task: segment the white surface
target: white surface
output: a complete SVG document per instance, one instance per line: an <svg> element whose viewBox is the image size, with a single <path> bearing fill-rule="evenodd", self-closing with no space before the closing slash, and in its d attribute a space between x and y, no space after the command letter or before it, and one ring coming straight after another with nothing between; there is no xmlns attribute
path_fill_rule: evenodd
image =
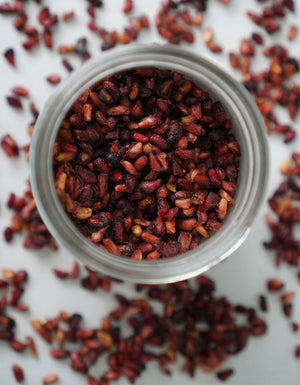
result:
<svg viewBox="0 0 300 385"><path fill-rule="evenodd" d="M34 317L40 318L53 316L63 309L70 312L77 311L85 315L86 326L92 327L115 306L111 295L99 290L93 293L83 290L77 283L58 280L50 270L54 267L69 269L73 259L62 247L58 252L25 250L22 246L22 237L16 237L10 246L3 241L2 232L9 222L11 213L5 206L9 192L13 191L21 194L26 189L25 182L28 172L28 165L23 157L9 160L1 149L0 154L0 195L1 209L0 213L1 249L0 267L26 268L31 276L22 302L31 305L29 314L9 311L17 321L16 335L21 341L29 334L34 336L37 343L40 357L36 359L29 354L17 354L0 341L0 385L15 384L10 365L17 363L24 367L28 384L40 384L42 376L54 372L60 374L60 384L82 385L86 383L85 378L70 369L66 362L54 360L48 354L49 346L40 339L31 328L29 320ZM46 82L45 77L55 72L67 77L67 73L61 64L61 58L42 46L28 54L21 46L24 37L11 26L12 18L0 16L0 53L12 45L16 51L17 69L11 68L1 56L0 61L0 137L9 132L23 145L29 141L25 128L31 119L28 103L24 103L24 111L17 112L7 105L4 98L13 86L23 85L29 89L33 100L40 109L54 88ZM269 326L268 334L261 338L251 338L245 350L225 363L224 367L234 367L236 374L227 382L232 385L265 385L300 384L300 362L293 357L294 346L300 343L300 334L291 333L290 321L282 315L277 294L269 297L270 310L265 316ZM257 307L258 294L265 292L265 279L276 275L288 282L287 288L296 291L295 308L292 319L300 321L300 307L298 303L300 287L296 277L297 270L283 265L278 271L274 266L273 255L265 251L260 244L270 236L263 217L267 210L266 205L245 244L225 262L213 269L209 274L217 283L218 293L226 295L234 303L241 303ZM226 7L218 1L211 0L208 10L204 17L204 23L197 35L195 44L186 46L195 52L211 58L231 72L234 76L238 76L228 65L228 52L238 49L241 37L247 37L255 30L260 31L245 15L246 9L260 9L254 0L245 2L234 0ZM87 28L86 2L54 0L47 2L54 13L75 9L76 19L59 25L54 34L55 48L59 44L72 43L81 36L89 37L89 51L100 54L100 41ZM169 378L160 373L155 364L150 366L135 383L147 385L154 384L220 384L215 376L198 371L194 380L190 379L176 367L172 368L173 376ZM269 196L281 179L279 171L280 164L293 151L299 149L300 138L288 145L284 145L280 137L271 136L269 140L271 153L271 176L269 186ZM123 0L105 0L105 6L97 11L99 24L111 28L127 24L126 17L119 11L123 5ZM224 54L212 55L202 42L201 31L206 26L213 26L217 42L225 48ZM145 12L153 21L161 0L135 0L134 16ZM282 26L282 31L271 38L263 34L268 42L282 39L285 43L288 26L297 22L297 17L289 13ZM152 23L152 30L141 32L138 42L163 42ZM126 291L129 295L133 293L132 285L124 284L120 287L114 284L114 291ZM300 36L291 45L293 55L300 55ZM37 5L29 3L32 23L36 24ZM263 65L263 60L257 60L257 69ZM70 57L74 66L78 65L74 57ZM116 385L127 384L123 378ZM282 112L283 122L288 116ZM296 1L300 10L300 0Z"/></svg>

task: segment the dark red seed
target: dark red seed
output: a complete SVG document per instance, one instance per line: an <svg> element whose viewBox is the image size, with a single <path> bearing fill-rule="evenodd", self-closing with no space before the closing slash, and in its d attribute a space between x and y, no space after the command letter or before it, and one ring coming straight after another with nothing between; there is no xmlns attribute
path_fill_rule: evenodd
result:
<svg viewBox="0 0 300 385"><path fill-rule="evenodd" d="M74 68L73 67L69 61L67 60L69 59L64 58L62 61L63 64L66 69L70 72L72 72Z"/></svg>
<svg viewBox="0 0 300 385"><path fill-rule="evenodd" d="M222 381L226 381L227 379L233 375L234 371L231 369L225 369L227 370L219 371L217 374L218 379Z"/></svg>
<svg viewBox="0 0 300 385"><path fill-rule="evenodd" d="M22 352L27 348L26 344L24 344L16 340L12 340L11 342L10 340L10 346L15 350L18 352Z"/></svg>
<svg viewBox="0 0 300 385"><path fill-rule="evenodd" d="M258 44L261 45L264 43L263 39L261 35L257 33L252 33L251 38L252 36L253 41Z"/></svg>
<svg viewBox="0 0 300 385"><path fill-rule="evenodd" d="M12 367L13 372L16 380L18 383L22 383L24 380L24 374L23 370L19 365L15 364Z"/></svg>
<svg viewBox="0 0 300 385"><path fill-rule="evenodd" d="M29 37L23 44L24 49L28 51L29 51L39 43L39 39L36 37Z"/></svg>
<svg viewBox="0 0 300 385"><path fill-rule="evenodd" d="M38 30L35 28L29 25L24 25L22 29L22 33L23 32L29 37L37 38L38 36Z"/></svg>
<svg viewBox="0 0 300 385"><path fill-rule="evenodd" d="M9 287L7 286L9 285L7 281L0 279L0 289L3 288Z"/></svg>
<svg viewBox="0 0 300 385"><path fill-rule="evenodd" d="M300 356L300 345L297 345L295 348L294 354L296 358L299 358Z"/></svg>
<svg viewBox="0 0 300 385"><path fill-rule="evenodd" d="M11 242L13 237L14 232L13 231L11 227L7 227L4 232L4 235L6 242Z"/></svg>
<svg viewBox="0 0 300 385"><path fill-rule="evenodd" d="M264 312L266 312L268 309L267 300L265 296L264 295L260 295L259 298L259 303L260 309Z"/></svg>
<svg viewBox="0 0 300 385"><path fill-rule="evenodd" d="M15 108L22 109L23 106L22 105L21 101L15 97L11 96L7 96L6 99L9 105Z"/></svg>
<svg viewBox="0 0 300 385"><path fill-rule="evenodd" d="M41 24L42 23L44 19L48 18L50 16L50 12L48 7L43 7L40 11L38 15L38 20Z"/></svg>
<svg viewBox="0 0 300 385"><path fill-rule="evenodd" d="M39 113L38 109L37 109L35 104L33 103L31 103L30 106L31 111L35 119L36 118L37 118L39 114Z"/></svg>
<svg viewBox="0 0 300 385"><path fill-rule="evenodd" d="M52 48L52 35L51 31L47 28L46 28L43 33L43 39L46 46L46 47L51 48Z"/></svg>
<svg viewBox="0 0 300 385"><path fill-rule="evenodd" d="M6 14L13 13L17 12L17 9L15 5L6 4L2 4L1 6L0 4L0 14Z"/></svg>
<svg viewBox="0 0 300 385"><path fill-rule="evenodd" d="M11 48L7 49L4 53L4 55L5 57L12 67L15 67L16 66L15 61L15 54L13 49Z"/></svg>
<svg viewBox="0 0 300 385"><path fill-rule="evenodd" d="M13 138L9 135L5 135L1 140L1 145L3 149L9 157L14 156L18 156L19 154L19 148L17 144ZM14 204L13 203L14 199L12 194L8 203L9 207Z"/></svg>
<svg viewBox="0 0 300 385"><path fill-rule="evenodd" d="M293 322L292 324L292 328L293 332L297 332L299 329L299 324L297 322Z"/></svg>
<svg viewBox="0 0 300 385"><path fill-rule="evenodd" d="M57 15L50 15L52 16L45 17L41 22L41 23L45 28L49 28L51 27L58 22L58 18Z"/></svg>

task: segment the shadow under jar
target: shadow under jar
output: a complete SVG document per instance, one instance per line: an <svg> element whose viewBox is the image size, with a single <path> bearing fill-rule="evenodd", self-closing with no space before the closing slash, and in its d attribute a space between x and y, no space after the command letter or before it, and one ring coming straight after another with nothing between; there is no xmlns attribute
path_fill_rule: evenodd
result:
<svg viewBox="0 0 300 385"><path fill-rule="evenodd" d="M113 277L141 283L168 283L190 278L206 271L233 253L245 240L265 194L268 176L268 148L264 125L258 109L246 90L225 72L209 61L177 47L152 45L133 45L106 53L90 61L78 70L59 86L40 115L35 127L30 154L31 180L34 197L42 218L52 235L84 264ZM211 232L210 237L202 241L199 246L185 253L166 258L160 258L156 260L138 260L125 256L114 255L93 242L77 228L73 222L84 220L71 214L72 209L64 209L57 194L59 179L58 165L55 160L55 176L53 170L53 153L60 129L68 119L70 109L76 101L89 87L96 89L94 84L100 84L106 78L114 74L150 67L157 68L163 73L172 73L177 72L208 93L213 102L220 101L226 112L227 118L231 120L233 127L231 131L240 147L239 169L234 206L230 207L219 231ZM134 170L130 171L130 166L124 160L115 170L119 169L129 175L134 175ZM91 217L90 207L79 207L75 205L75 212L82 209L82 216ZM97 181L99 187L105 184L105 174L100 166L100 171L94 174L103 174L103 180ZM101 103L111 95L100 95ZM137 130L133 129L128 131L143 133L143 129ZM108 242L107 249L114 251ZM99 148L100 159L104 155ZM145 116L133 121L140 122ZM106 108L113 108L117 102ZM85 172L79 168L76 172ZM127 197L133 193L125 193ZM136 224L132 222L130 229ZM190 131L184 131L185 136ZM105 190L102 198L107 194Z"/></svg>

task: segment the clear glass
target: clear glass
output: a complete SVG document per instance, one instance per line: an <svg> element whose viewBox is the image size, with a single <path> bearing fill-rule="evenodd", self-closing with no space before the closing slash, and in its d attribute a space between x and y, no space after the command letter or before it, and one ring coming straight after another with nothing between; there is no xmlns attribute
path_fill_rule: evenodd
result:
<svg viewBox="0 0 300 385"><path fill-rule="evenodd" d="M36 123L30 151L31 185L38 209L44 222L56 240L71 251L80 262L115 278L148 284L169 283L187 279L205 272L232 254L244 241L249 233L252 224L264 199L268 180L268 145L263 121L257 107L246 89L223 70L208 60L175 46L131 45L103 53L96 58L89 61L64 81L50 98ZM184 254L167 259L151 261L138 261L125 257L116 256L104 251L91 242L77 230L63 209L55 192L52 167L52 149L61 121L73 103L84 90L102 78L116 72L142 66L153 66L180 72L210 93L213 99L221 101L233 123L233 132L241 147L241 159L235 204L231 209L222 224L222 230L213 234L210 239L203 241L199 247Z"/></svg>

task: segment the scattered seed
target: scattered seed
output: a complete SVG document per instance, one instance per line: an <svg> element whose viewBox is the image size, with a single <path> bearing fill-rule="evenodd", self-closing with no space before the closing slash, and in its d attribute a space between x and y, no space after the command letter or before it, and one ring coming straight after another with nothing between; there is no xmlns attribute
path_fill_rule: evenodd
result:
<svg viewBox="0 0 300 385"><path fill-rule="evenodd" d="M267 287L270 292L277 292L284 288L284 284L281 280L277 279L271 279L267 281Z"/></svg>
<svg viewBox="0 0 300 385"><path fill-rule="evenodd" d="M61 79L62 78L58 75L50 75L47 77L47 81L51 84L56 84L60 83Z"/></svg>
<svg viewBox="0 0 300 385"><path fill-rule="evenodd" d="M108 383L124 376L132 382L147 368L147 363L154 360L159 364L162 371L168 373L168 365L175 361L179 355L183 356L186 360L183 370L190 375L199 367L206 371L212 371L216 369L226 361L228 357L244 349L251 335L259 336L265 333L266 326L263 320L255 316L255 310L244 306L233 306L225 297L219 298L214 295L214 282L203 276L199 276L194 286L187 282L183 282L167 285L157 286L137 285L137 291L144 290L147 297L163 306L165 310L164 315L159 315L144 296L130 300L121 295L116 295L118 305L110 312L109 316L103 319L96 328L86 329L81 326L82 318L80 314L68 315L65 311L52 319L45 319L41 322L37 320L31 321L35 329L48 343L53 345L57 343L55 336L60 335L60 349L51 349L51 356L57 359L62 359L70 355L72 369L76 371L87 375L90 384L95 385L95 378L88 375L90 365L103 358L107 363L99 383ZM219 379L225 381L233 374L233 369L227 369L216 373ZM64 349L65 344L69 344L70 337L78 346L69 353ZM161 354L146 353L154 346L160 346ZM131 328L130 335L124 328L124 322L127 318ZM200 338L202 342L202 352L199 356L197 342ZM201 304L201 312L194 311L196 302ZM87 363L87 359L92 360L91 364ZM218 315L222 313L222 321ZM235 318L238 313L238 322ZM230 338L226 337L230 332Z"/></svg>
<svg viewBox="0 0 300 385"><path fill-rule="evenodd" d="M295 349L294 353L296 358L299 358L300 356L300 345L297 345L295 348Z"/></svg>
<svg viewBox="0 0 300 385"><path fill-rule="evenodd" d="M27 89L23 87L14 87L12 90L13 93L17 96L25 97L29 95L29 93Z"/></svg>
<svg viewBox="0 0 300 385"><path fill-rule="evenodd" d="M267 299L266 296L262 295L260 295L259 298L259 305L260 309L264 312L266 312L268 309Z"/></svg>
<svg viewBox="0 0 300 385"><path fill-rule="evenodd" d="M10 157L19 155L19 148L17 144L13 138L9 135L7 133L1 140L1 146L8 156ZM10 230L6 230L9 232L10 232ZM10 239L11 241L11 236Z"/></svg>
<svg viewBox="0 0 300 385"><path fill-rule="evenodd" d="M227 370L219 371L217 374L218 379L222 381L227 381L227 379L233 375L234 371L231 369L225 369Z"/></svg>
<svg viewBox="0 0 300 385"><path fill-rule="evenodd" d="M133 7L133 0L125 0L124 3L123 12L126 14L131 12Z"/></svg>
<svg viewBox="0 0 300 385"><path fill-rule="evenodd" d="M69 12L64 12L62 16L63 21L67 21L73 19L75 15L74 11L67 11Z"/></svg>
<svg viewBox="0 0 300 385"><path fill-rule="evenodd" d="M14 49L11 48L7 49L4 53L4 55L7 60L12 67L15 67L16 66L15 61L15 56Z"/></svg>
<svg viewBox="0 0 300 385"><path fill-rule="evenodd" d="M13 107L13 108L22 109L23 107L21 102L18 98L11 96L7 96L6 99L9 105Z"/></svg>
<svg viewBox="0 0 300 385"><path fill-rule="evenodd" d="M13 372L16 380L18 383L22 383L24 380L24 374L23 370L19 365L15 364L12 367Z"/></svg>

